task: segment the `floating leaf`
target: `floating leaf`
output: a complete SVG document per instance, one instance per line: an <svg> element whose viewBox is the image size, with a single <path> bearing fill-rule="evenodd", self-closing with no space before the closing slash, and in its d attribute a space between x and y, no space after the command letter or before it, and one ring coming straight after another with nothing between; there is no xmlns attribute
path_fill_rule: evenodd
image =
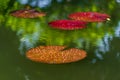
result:
<svg viewBox="0 0 120 80"><path fill-rule="evenodd" d="M52 27L57 29L70 30L78 29L82 29L86 27L86 22L73 20L57 20L55 21L49 22L48 24Z"/></svg>
<svg viewBox="0 0 120 80"><path fill-rule="evenodd" d="M65 47L66 46L38 46L40 47L33 48L27 51L26 55L27 57L28 58L33 61L45 63L52 64L57 64L68 63L77 61L85 58L86 56L86 52L84 50L80 50L76 48L72 48L65 50L64 51Z"/></svg>
<svg viewBox="0 0 120 80"><path fill-rule="evenodd" d="M33 9L27 9L23 10L18 10L11 12L11 15L16 17L23 18L34 18L41 17L47 15L43 12L40 12Z"/></svg>
<svg viewBox="0 0 120 80"><path fill-rule="evenodd" d="M108 20L110 20L110 16L109 15L96 12L75 12L77 13L73 13L68 16L68 17L72 19L77 20L88 22L100 22Z"/></svg>

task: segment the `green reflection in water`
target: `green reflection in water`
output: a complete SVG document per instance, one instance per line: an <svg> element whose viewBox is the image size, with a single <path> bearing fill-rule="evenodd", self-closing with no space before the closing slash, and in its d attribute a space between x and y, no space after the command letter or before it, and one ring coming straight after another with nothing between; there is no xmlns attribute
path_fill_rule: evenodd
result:
<svg viewBox="0 0 120 80"><path fill-rule="evenodd" d="M48 22L44 19L32 19L34 20L28 19L19 19L12 17L8 17L7 21L6 22L6 26L9 26L13 31L17 31L17 35L21 38L20 39L22 45L23 43L24 42L26 46L31 48L32 47L37 46L35 45L38 41L38 43L46 45L66 45L70 46L71 44L75 44L74 48L75 47L83 48L83 44L81 43L85 42L84 43L89 45L89 43L92 43L92 45L97 45L99 40L104 37L104 35L108 34L110 37L113 33L113 27L110 27L110 24L105 22L106 23L88 23L87 28L79 30L68 31L53 29L49 27L51 26L48 26Z"/></svg>
<svg viewBox="0 0 120 80"><path fill-rule="evenodd" d="M8 13L4 15L4 18L1 14L1 18L2 20L0 22L3 23L1 22L5 23L5 26L9 27L14 31L16 31L18 36L19 36L20 42L20 47L21 53L24 47L27 49L34 47L38 45L64 45L81 48L86 50L89 49L90 46L89 45L95 46L99 46L100 45L99 43L101 39L105 37L105 35L112 36L114 32L114 28L115 24L111 24L114 19L112 12L113 11L116 9L116 2L111 0L108 4L106 1L102 1L96 2L98 1L90 2L88 5L88 2L84 1L82 3L78 1L71 1L70 2L62 1L63 2L58 4L57 2L54 2L49 9L49 7L42 9L43 12L44 10L47 14L47 16L41 18L31 19L24 19L20 18L12 17L9 13L14 10L23 9L24 7L24 5L19 4L21 3L16 2L13 0L13 3L7 2L7 0L4 4L8 5L5 9L7 12ZM67 19L68 14L75 12L77 12L78 11L91 11L104 12L109 14L110 16L111 14L111 21L100 23L88 23L87 28L80 30L67 31L54 29L50 28L50 27L48 24L49 21L60 19ZM8 11L7 8L12 5L13 5ZM37 7L35 7L35 9L42 10ZM105 5L100 7L101 2L103 5ZM30 1L28 4L29 4L32 2ZM75 5L76 2L79 3ZM53 7L56 6L58 7ZM88 7L89 5L89 9Z"/></svg>
<svg viewBox="0 0 120 80"><path fill-rule="evenodd" d="M5 15L5 19L4 21L6 26L11 28L14 31L16 31L18 36L19 36L20 40L21 43L19 49L20 47L21 53L24 47L27 49L34 47L38 45L64 45L81 48L86 49L86 50L89 49L89 45L97 46L99 45L99 41L103 38L104 38L105 35L112 36L112 35L114 31L113 27L115 26L111 25L111 20L110 22L96 23L88 23L87 28L80 30L67 31L54 29L50 28L49 24L47 23L53 20L62 19L68 19L67 17L69 13L80 11L95 11L102 12L108 9L110 9L105 12L106 14L107 12L110 16L115 7L115 3L116 2L112 1L108 4L101 1L102 2L96 2L96 1L86 6L84 4L89 4L86 2L83 4L79 3L82 5L68 4L68 3L63 1L63 5L57 3L53 5L51 5L52 7L44 9L42 10L45 11L47 14L47 16L45 17L33 19L26 19L18 18L10 16L9 12L13 10L16 10L24 8L23 6L16 2L14 3L12 8L8 10L8 14ZM98 7L100 3L105 3L103 4L107 6L102 10L100 9L103 7ZM58 7L57 8L53 6L57 6L58 4ZM35 8L39 10L41 9L39 8ZM74 0L73 3L75 3ZM88 7L89 5L89 9ZM72 4L72 1L71 2ZM57 9L58 8L60 9ZM49 9L51 10L48 10Z"/></svg>

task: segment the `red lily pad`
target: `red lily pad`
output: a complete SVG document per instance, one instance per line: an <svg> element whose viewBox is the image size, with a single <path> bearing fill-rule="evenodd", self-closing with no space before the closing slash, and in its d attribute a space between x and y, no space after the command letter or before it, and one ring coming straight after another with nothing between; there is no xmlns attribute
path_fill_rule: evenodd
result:
<svg viewBox="0 0 120 80"><path fill-rule="evenodd" d="M54 21L47 23L52 27L57 29L68 30L82 29L86 27L86 22L74 20L58 20Z"/></svg>
<svg viewBox="0 0 120 80"><path fill-rule="evenodd" d="M18 10L11 12L11 15L16 17L23 18L34 18L41 17L47 15L43 12L40 12L33 9L27 9L23 10Z"/></svg>
<svg viewBox="0 0 120 80"><path fill-rule="evenodd" d="M68 17L72 19L77 20L88 22L100 22L104 21L109 20L110 16L109 15L96 12L75 12L77 13L73 13L68 16Z"/></svg>

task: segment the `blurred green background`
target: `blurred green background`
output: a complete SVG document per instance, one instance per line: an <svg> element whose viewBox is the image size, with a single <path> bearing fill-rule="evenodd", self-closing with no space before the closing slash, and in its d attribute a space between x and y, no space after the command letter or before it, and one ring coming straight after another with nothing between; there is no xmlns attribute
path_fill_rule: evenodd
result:
<svg viewBox="0 0 120 80"><path fill-rule="evenodd" d="M120 1L118 0L4 0L0 0L0 64L0 80L120 80L120 75L119 77L120 71L120 26ZM25 52L29 49L37 46L39 45L64 45L77 48L83 49L87 52L87 56L84 60L73 63L56 65L52 65L40 63L33 62L25 58ZM69 19L68 16L70 13L77 12L82 12L84 11L91 11L109 14L111 16L111 20L109 21L104 22L100 23L89 23L85 29L79 30L73 30L71 31L55 29L51 28L48 24L48 22L55 20L64 19ZM33 9L44 12L47 14L45 17L30 19L17 18L10 15L10 12L16 10L24 9L29 5Z"/></svg>

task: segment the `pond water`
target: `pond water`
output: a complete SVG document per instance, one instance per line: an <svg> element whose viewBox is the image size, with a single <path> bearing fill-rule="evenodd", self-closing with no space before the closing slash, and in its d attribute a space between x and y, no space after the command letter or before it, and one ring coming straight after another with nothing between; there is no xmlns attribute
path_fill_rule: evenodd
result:
<svg viewBox="0 0 120 80"><path fill-rule="evenodd" d="M120 1L118 0L3 0L5 1L0 0L0 80L120 80ZM80 61L72 63L64 64L48 64L33 62L26 58L25 53L28 49L35 47L40 45L66 45L72 47L83 49L87 52L87 57L84 59ZM69 19L68 14L75 12L83 12L86 11L91 11L105 13L110 15L111 16L110 21L106 21L101 23L89 23L85 29L77 30L71 30L71 31L55 29L51 28L48 24L48 22L55 20L64 19ZM31 8L44 12L46 12L47 15L43 17L39 18L31 19L17 18L10 15L10 12L16 10L24 9L26 5L32 6L31 7Z"/></svg>

